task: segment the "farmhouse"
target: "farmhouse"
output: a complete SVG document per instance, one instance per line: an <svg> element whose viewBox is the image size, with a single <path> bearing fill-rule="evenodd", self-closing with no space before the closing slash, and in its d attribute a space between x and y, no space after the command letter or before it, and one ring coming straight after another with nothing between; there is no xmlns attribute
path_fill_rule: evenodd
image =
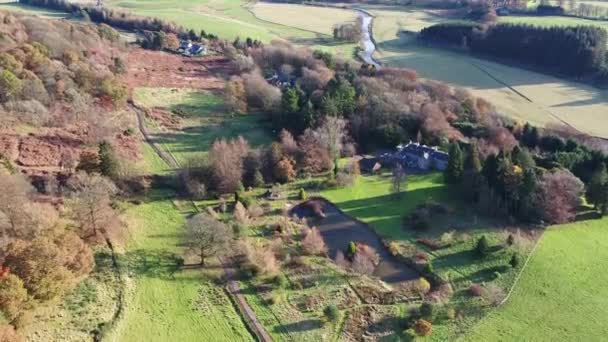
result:
<svg viewBox="0 0 608 342"><path fill-rule="evenodd" d="M273 85L281 88L294 86L294 81L295 81L293 77L287 74L281 72L279 73L274 73L271 77L267 78L266 79L267 82Z"/></svg>
<svg viewBox="0 0 608 342"><path fill-rule="evenodd" d="M194 56L203 55L207 54L207 48L205 45L198 43L192 43L191 41L187 40L183 40L181 41L180 42L179 49L178 49L183 55L188 56Z"/></svg>
<svg viewBox="0 0 608 342"><path fill-rule="evenodd" d="M439 150L438 147L432 147L413 142L411 142L406 145L398 145L395 152L382 154L381 158L385 164L401 163L406 168L427 171L432 169L444 171L447 167L449 157L447 153Z"/></svg>

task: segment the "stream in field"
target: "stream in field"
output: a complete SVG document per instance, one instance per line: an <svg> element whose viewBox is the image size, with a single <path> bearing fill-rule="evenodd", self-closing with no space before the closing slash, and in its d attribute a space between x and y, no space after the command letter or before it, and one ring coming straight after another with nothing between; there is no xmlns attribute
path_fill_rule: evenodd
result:
<svg viewBox="0 0 608 342"><path fill-rule="evenodd" d="M361 43L363 50L358 55L368 64L376 66L378 69L379 65L374 59L373 55L376 49L376 47L371 37L371 33L370 31L373 18L368 12L359 9L355 9L359 14L362 19L361 23L362 27L361 26L362 32Z"/></svg>

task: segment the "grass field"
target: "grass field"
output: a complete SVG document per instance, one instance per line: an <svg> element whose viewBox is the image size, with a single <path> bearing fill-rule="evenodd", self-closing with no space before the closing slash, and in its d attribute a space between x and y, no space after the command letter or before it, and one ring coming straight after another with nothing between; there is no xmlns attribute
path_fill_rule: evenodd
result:
<svg viewBox="0 0 608 342"><path fill-rule="evenodd" d="M191 208L171 199L174 195L161 191L153 191L140 205L128 205L124 214L128 228L127 241L119 258L122 269L126 277L125 306L123 314L106 338L110 341L157 341L178 340L183 341L206 340L229 341L248 341L252 338L223 288L216 281L223 273L216 260L212 261L210 266L204 269L197 266L187 266L197 261L190 259L181 246L182 233L184 228L185 216L192 212ZM165 172L167 167L153 151L148 150L144 155L148 172L154 174ZM176 266L180 258L184 259L186 266L182 268Z"/></svg>
<svg viewBox="0 0 608 342"><path fill-rule="evenodd" d="M321 191L320 194L335 203L346 213L371 225L383 237L400 245L413 244L427 253L436 273L449 280L455 288L455 295L449 305L463 312L463 318L455 321L442 321L434 325L432 339L438 341L452 339L469 329L491 309L465 293L471 283L493 282L508 290L521 266L513 270L506 265L510 257L516 250L522 257L529 253L533 245L532 240L524 239L515 249L502 247L507 236L500 222L489 218L479 217L459 199L456 191L443 183L441 173L425 175L409 175L407 181L407 189L398 200L390 194L391 180L389 175L361 177L354 186L338 189ZM420 233L402 227L402 216L429 199L450 206L452 213L432 219L430 231ZM415 242L420 238L439 240L443 234L450 231L454 233L455 239L451 246L433 251ZM495 250L489 257L482 259L475 258L472 252L476 241L481 235L486 235Z"/></svg>
<svg viewBox="0 0 608 342"><path fill-rule="evenodd" d="M252 8L253 13L260 19L283 25L297 28L329 36L333 35L333 26L336 24L355 21L357 17L356 11L328 7L328 8L309 6L303 6L292 4L258 2Z"/></svg>
<svg viewBox="0 0 608 342"><path fill-rule="evenodd" d="M4 10L17 12L32 15L36 15L45 18L54 18L56 19L65 18L69 15L65 13L44 8L37 7L20 4L17 0L0 0L0 10Z"/></svg>
<svg viewBox="0 0 608 342"><path fill-rule="evenodd" d="M122 9L140 15L155 17L173 21L187 28L215 34L222 38L232 40L236 37L258 39L264 42L269 42L273 40L287 40L299 45L326 50L349 58L352 54L355 44L343 44L334 42L327 27L331 20L331 16L336 15L336 24L349 16L345 12L337 14L339 10L330 10L331 15L322 14L315 9L300 5L287 5L282 10L289 8L294 15L286 16L281 14L277 15L270 13L267 7L253 4L243 0L159 0L153 1L131 0L108 0L103 4L108 7ZM256 17L259 12L262 19Z"/></svg>
<svg viewBox="0 0 608 342"><path fill-rule="evenodd" d="M605 323L605 318L608 314L608 288L606 284L608 277L605 269L608 258L608 219L551 227L543 236L539 246L532 258L510 300L501 308L488 316L465 340L472 341L604 341L608 333L608 327Z"/></svg>
<svg viewBox="0 0 608 342"><path fill-rule="evenodd" d="M180 131L162 129L157 126L153 131L154 137L166 150L171 152L182 165L189 159L205 153L211 146L216 139L224 138L228 139L243 136L253 148L271 142L270 131L263 119L262 114L251 113L244 115L233 115L225 112L222 97L209 93L192 90L185 90L173 91L168 88L137 88L134 94L136 100L149 108L162 108L178 114L182 119L182 127ZM148 127L153 128L155 123L151 122Z"/></svg>
<svg viewBox="0 0 608 342"><path fill-rule="evenodd" d="M464 54L448 51L444 49L425 47L418 44L411 38L402 35L397 40L399 28L407 25L405 14L400 15L404 15L399 26L382 24L382 16L374 20L374 32L378 46L376 57L382 62L389 65L410 68L417 71L421 77L438 80L467 89L477 96L487 99L495 105L500 114L519 120L527 121L540 126L565 122L579 130L595 136L608 138L608 92L589 86L526 70L480 59ZM425 12L418 12L414 16L412 29L427 24L433 24L438 21ZM399 14L390 14L399 18Z"/></svg>

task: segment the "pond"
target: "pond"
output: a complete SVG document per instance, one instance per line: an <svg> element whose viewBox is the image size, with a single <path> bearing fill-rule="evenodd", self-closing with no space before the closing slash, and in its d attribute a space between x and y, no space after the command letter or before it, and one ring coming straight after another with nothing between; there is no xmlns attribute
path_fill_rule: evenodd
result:
<svg viewBox="0 0 608 342"><path fill-rule="evenodd" d="M313 200L321 203L323 212L325 217L319 217L313 213L312 207L305 202L296 206L291 210L291 214L301 218L306 217L310 225L318 228L327 246L329 257L335 260L338 251L345 251L350 241L359 242L363 242L376 250L379 256L379 262L374 271L373 275L390 284L396 284L408 281L414 280L420 277L419 273L407 265L401 262L391 255L382 243L380 239L370 226L351 217L341 212L333 203L321 198L316 198Z"/></svg>

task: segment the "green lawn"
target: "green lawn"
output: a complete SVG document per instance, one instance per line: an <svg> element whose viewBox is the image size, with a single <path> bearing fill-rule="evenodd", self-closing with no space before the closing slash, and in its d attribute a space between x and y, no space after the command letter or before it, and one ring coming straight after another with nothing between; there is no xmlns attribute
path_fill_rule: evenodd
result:
<svg viewBox="0 0 608 342"><path fill-rule="evenodd" d="M185 89L173 91L169 88L137 88L133 97L148 108L163 108L181 117L182 121L182 130L169 130L160 128L153 122L147 123L154 134L154 138L168 151L172 153L181 164L185 163L189 159L205 153L209 150L214 141L221 138L235 138L242 135L252 147L257 147L271 142L270 130L261 113L250 113L243 115L227 113L223 106L223 97L211 93Z"/></svg>
<svg viewBox="0 0 608 342"><path fill-rule="evenodd" d="M488 316L466 339L472 341L604 341L608 335L608 327L605 323L605 319L608 315L608 273L606 273L606 260L608 260L608 219L581 222L560 226L554 226L544 233L540 244L525 271L511 298L504 306Z"/></svg>
<svg viewBox="0 0 608 342"><path fill-rule="evenodd" d="M407 189L399 199L390 194L391 178L389 174L360 177L355 185L344 188L321 191L320 194L335 203L346 213L371 225L383 237L400 245L415 245L418 250L426 252L435 272L452 284L456 293L448 304L463 314L463 318L456 320L443 320L434 324L432 340L439 341L450 340L469 329L492 308L476 298L471 298L467 293L468 286L473 283L494 283L506 290L510 287L522 265L514 269L507 265L512 253L519 253L522 259L529 254L534 242L526 240L517 246L505 247L506 233L500 220L478 216L472 208L462 201L457 188L444 184L442 173L433 173L425 175L411 175L407 177ZM402 216L410 212L418 205L429 200L447 205L451 212L440 216L434 215L431 221L431 227L428 231L420 233L402 226ZM419 237L438 241L443 234L450 231L454 233L454 240L450 247L432 250L416 242ZM483 234L489 239L493 252L487 257L482 259L476 258L473 252L476 241Z"/></svg>

